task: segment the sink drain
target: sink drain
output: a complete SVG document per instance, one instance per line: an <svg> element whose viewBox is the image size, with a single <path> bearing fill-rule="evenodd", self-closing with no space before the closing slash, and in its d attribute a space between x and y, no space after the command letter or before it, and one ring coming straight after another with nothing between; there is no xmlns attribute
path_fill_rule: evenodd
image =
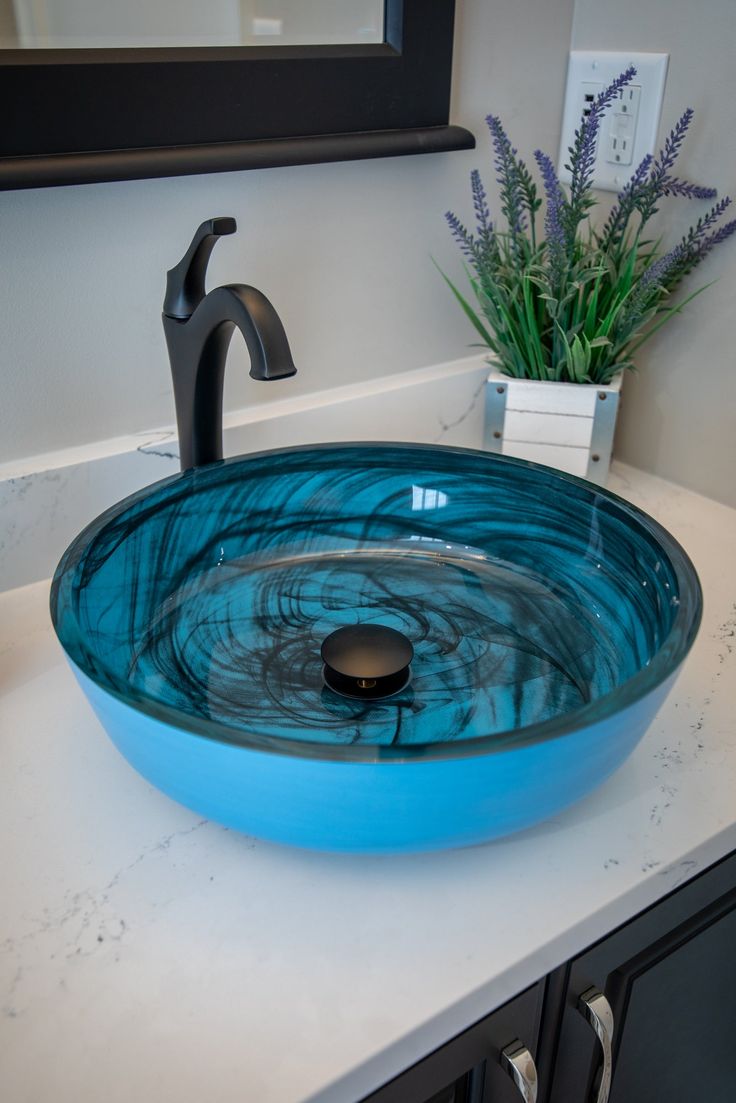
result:
<svg viewBox="0 0 736 1103"><path fill-rule="evenodd" d="M401 633L385 626L369 624L358 624L337 629L324 639L321 649L324 682L334 691L344 696L356 699L375 700L392 696L405 688L410 678L410 665L414 652L411 642Z"/></svg>

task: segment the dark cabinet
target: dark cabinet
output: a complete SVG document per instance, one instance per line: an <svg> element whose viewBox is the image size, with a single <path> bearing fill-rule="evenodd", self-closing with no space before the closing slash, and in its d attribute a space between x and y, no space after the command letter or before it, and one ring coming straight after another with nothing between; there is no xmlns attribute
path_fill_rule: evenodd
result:
<svg viewBox="0 0 736 1103"><path fill-rule="evenodd" d="M567 964L547 981L547 1036L539 1054L541 1071L550 1086L549 1103L587 1103L598 1100L603 1069L603 1046L581 1010L580 996L594 990L605 994L612 1014L610 1103L695 1103L699 1100L736 1099L736 857L732 857L683 887Z"/></svg>
<svg viewBox="0 0 736 1103"><path fill-rule="evenodd" d="M535 985L437 1050L428 1057L365 1099L363 1103L519 1103L523 1099L506 1069L510 1059L527 1050L532 1054L536 1051L541 1015L544 986L540 983Z"/></svg>
<svg viewBox="0 0 736 1103"><path fill-rule="evenodd" d="M682 1103L736 1099L736 853L717 864L588 949L367 1098L364 1103L569 1103Z"/></svg>

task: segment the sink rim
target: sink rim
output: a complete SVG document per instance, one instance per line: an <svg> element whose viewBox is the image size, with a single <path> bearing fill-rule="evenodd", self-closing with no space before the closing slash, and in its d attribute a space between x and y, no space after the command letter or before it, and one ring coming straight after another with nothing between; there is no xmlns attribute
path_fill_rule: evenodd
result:
<svg viewBox="0 0 736 1103"><path fill-rule="evenodd" d="M674 675L689 652L700 625L703 605L702 590L694 565L680 543L660 523L615 493L585 480L533 462L473 449L441 445L388 441L349 441L293 446L248 453L175 474L142 488L110 506L85 527L72 541L58 563L51 585L50 610L53 627L69 661L102 691L128 707L171 727L219 744L290 757L318 759L343 763L388 761L399 762L454 759L507 752L564 737L612 718L637 703ZM133 697L115 688L93 671L76 662L65 645L57 625L61 582L74 560L104 528L131 507L160 490L196 479L200 474L293 453L385 449L418 453L438 453L531 470L584 489L592 501L599 497L612 504L628 521L646 530L669 559L680 587L678 608L670 632L650 662L614 690L578 708L532 725L468 739L409 745L335 744L254 734L219 721L196 717L137 692Z"/></svg>

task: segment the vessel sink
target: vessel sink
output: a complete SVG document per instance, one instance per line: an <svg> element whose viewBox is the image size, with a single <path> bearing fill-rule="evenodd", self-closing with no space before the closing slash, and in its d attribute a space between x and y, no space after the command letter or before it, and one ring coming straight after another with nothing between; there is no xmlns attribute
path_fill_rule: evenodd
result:
<svg viewBox="0 0 736 1103"><path fill-rule="evenodd" d="M486 453L421 445L357 444L294 448L212 463L158 482L107 510L69 546L54 576L50 606L55 629L76 675L108 734L128 761L155 786L203 816L269 840L315 848L369 852L422 850L475 844L524 829L559 812L601 783L630 755L664 698L695 637L701 614L701 592L693 566L679 544L650 517L600 487L537 465ZM351 668L352 654L339 651L345 628L374 644L366 666ZM392 661L405 667L384 683L371 663ZM325 657L338 668L330 678Z"/></svg>

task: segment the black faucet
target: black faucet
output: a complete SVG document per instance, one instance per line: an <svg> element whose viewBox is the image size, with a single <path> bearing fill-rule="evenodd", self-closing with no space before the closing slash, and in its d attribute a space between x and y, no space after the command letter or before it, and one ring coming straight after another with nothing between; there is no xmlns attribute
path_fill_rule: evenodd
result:
<svg viewBox="0 0 736 1103"><path fill-rule="evenodd" d="M234 233L238 227L234 218L222 217L209 220L200 225L185 256L168 274L162 317L172 372L182 470L223 459L222 411L225 362L233 329L239 328L246 342L251 358L250 376L263 381L293 376L296 371L282 323L270 301L258 289L240 284L223 285L205 294L205 278L208 261L218 237Z"/></svg>

